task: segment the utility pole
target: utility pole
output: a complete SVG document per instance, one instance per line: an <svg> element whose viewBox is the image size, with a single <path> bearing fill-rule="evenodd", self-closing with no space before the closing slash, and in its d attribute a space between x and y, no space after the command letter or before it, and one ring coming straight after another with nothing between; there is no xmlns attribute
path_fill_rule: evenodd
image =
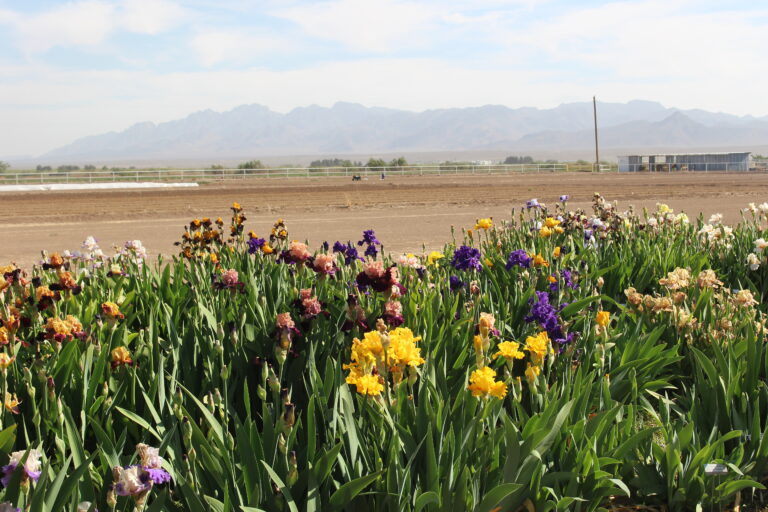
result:
<svg viewBox="0 0 768 512"><path fill-rule="evenodd" d="M596 104L596 98L597 97L593 96L593 112L594 122L595 144L595 169L599 171L599 160L598 137L597 121Z"/></svg>

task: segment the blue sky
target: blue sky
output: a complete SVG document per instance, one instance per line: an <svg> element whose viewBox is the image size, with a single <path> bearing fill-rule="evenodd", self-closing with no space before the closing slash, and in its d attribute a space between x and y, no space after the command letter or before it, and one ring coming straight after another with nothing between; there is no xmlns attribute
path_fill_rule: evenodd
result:
<svg viewBox="0 0 768 512"><path fill-rule="evenodd" d="M225 110L244 103L260 103L280 112L308 104L330 105L339 100L414 110L494 104L548 108L563 102L589 100L594 93L603 101L655 100L670 106L759 115L768 114L764 91L768 78L763 61L768 42L768 3L755 1L667 0L582 1L544 0L326 0L322 1L168 0L0 0L0 156L35 155L85 135L123 129L138 121L162 122L203 109Z"/></svg>

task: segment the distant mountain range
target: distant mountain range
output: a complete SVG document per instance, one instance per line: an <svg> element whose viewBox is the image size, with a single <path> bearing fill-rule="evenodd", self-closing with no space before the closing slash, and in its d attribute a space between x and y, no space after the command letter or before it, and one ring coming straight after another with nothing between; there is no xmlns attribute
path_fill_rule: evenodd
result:
<svg viewBox="0 0 768 512"><path fill-rule="evenodd" d="M375 153L486 150L506 150L517 153L533 154L537 151L589 149L593 146L592 102L563 104L553 109L517 108L495 105L467 108L453 108L412 112L340 102L329 108L312 105L295 109L285 114L277 113L262 105L243 105L226 112L200 111L182 119L156 124L149 122L139 123L123 131L85 137L41 156L44 160L91 161L142 159L216 158L258 157L266 155L319 154L334 155ZM627 103L597 103L600 141L602 148L693 148L760 145L768 145L768 116L761 118L703 111L668 108L656 102L635 100Z"/></svg>

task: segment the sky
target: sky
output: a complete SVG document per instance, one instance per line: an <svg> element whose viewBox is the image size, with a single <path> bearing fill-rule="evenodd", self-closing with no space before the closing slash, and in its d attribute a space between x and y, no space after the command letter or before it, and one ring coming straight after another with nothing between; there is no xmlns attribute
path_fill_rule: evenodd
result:
<svg viewBox="0 0 768 512"><path fill-rule="evenodd" d="M550 108L566 102L590 100L594 94L602 101L655 100L668 106L764 116L768 114L766 50L768 46L768 2L764 0L635 0L613 1L517 0L277 0L273 1L219 0L0 0L0 159L38 155L84 136L122 130L141 121L164 122L204 109L223 111L244 104L259 103L279 112L312 104L329 106L338 101L419 111L429 109L493 104Z"/></svg>

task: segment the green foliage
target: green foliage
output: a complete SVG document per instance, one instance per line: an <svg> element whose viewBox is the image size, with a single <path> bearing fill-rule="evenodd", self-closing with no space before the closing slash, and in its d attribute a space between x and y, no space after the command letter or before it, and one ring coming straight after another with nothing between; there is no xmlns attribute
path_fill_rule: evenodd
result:
<svg viewBox="0 0 768 512"><path fill-rule="evenodd" d="M525 164L534 163L534 159L530 156L507 156L503 163L506 164Z"/></svg>
<svg viewBox="0 0 768 512"><path fill-rule="evenodd" d="M739 492L743 503L760 492L768 466L768 351L762 326L768 283L765 260L754 272L745 262L765 233L765 216L756 209L730 234L721 226L707 230L702 218L690 223L668 211L620 214L598 196L591 213L533 208L500 228L474 229L445 247L441 258L398 262L400 282L408 289L402 296L351 287L364 267L335 254L333 276L317 272L298 246L276 230L265 248L250 252L242 234L239 205L233 206L233 238L222 220L191 223L183 245L187 256L150 262L133 246L96 266L90 258L66 261L81 292L69 291L64 268L38 268L26 279L5 267L0 309L11 342L2 350L16 358L0 376L3 391L19 398L18 414L6 408L0 417L0 457L42 455L39 480L34 483L16 471L0 499L29 511L74 510L83 500L109 511L114 467L140 463L134 449L139 442L158 448L173 482L151 487L142 506L148 511L365 510L381 511L604 510L611 504L643 504L681 511L729 504ZM353 338L364 337L348 294L355 296L363 318L371 327L397 299L405 325L423 339L417 343L423 362L398 385L387 379L381 397L362 396L347 380ZM535 379L525 372L532 356L508 362L495 355L502 341L515 340L524 345L545 328L527 320L538 292L547 294L563 332L577 334L569 344L553 343ZM490 366L507 389L505 397L475 396L468 389L470 375L481 366ZM450 262L459 244L481 250L481 270L456 270ZM83 335L61 334L49 322L71 315L81 322ZM548 264L505 267L509 253L521 249ZM473 336L482 334L481 312L496 317L487 348L476 348ZM322 313L307 316L301 289L319 300ZM277 315L289 311L301 335L276 323ZM706 463L725 464L729 473L715 477L704 472ZM47 306L37 284L61 288ZM119 495L116 510L129 510L136 502ZM450 275L472 285L451 290ZM598 323L597 311L611 313L605 326ZM391 377L390 359L376 374ZM109 313L108 301L117 304L123 317ZM541 232L547 221L564 232ZM226 270L238 271L233 281L224 281ZM118 357L123 346L131 359ZM15 328L14 315L26 319Z"/></svg>
<svg viewBox="0 0 768 512"><path fill-rule="evenodd" d="M244 162L238 165L238 169L243 169L250 170L261 169L265 168L265 167L260 160L249 160L251 161Z"/></svg>
<svg viewBox="0 0 768 512"><path fill-rule="evenodd" d="M353 161L346 159L332 158L334 159L325 159L315 160L310 163L310 168L319 167L361 167L363 166L362 162Z"/></svg>

